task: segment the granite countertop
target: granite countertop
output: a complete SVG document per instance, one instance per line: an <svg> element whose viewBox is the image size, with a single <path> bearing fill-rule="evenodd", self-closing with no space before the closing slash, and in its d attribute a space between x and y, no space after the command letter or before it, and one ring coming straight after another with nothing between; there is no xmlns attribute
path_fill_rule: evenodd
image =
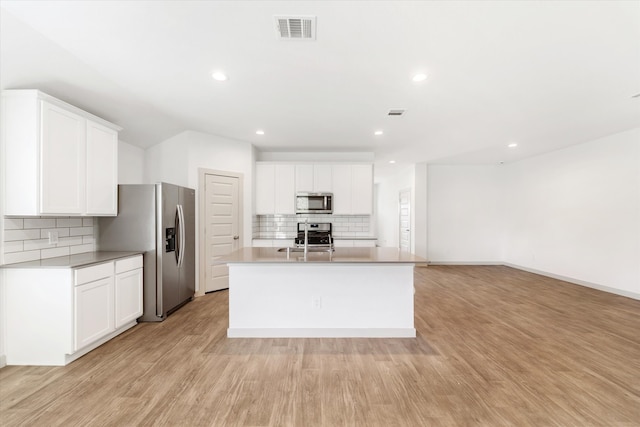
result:
<svg viewBox="0 0 640 427"><path fill-rule="evenodd" d="M144 253L140 251L98 251L66 256L51 258L34 261L23 262L11 264L0 265L0 268L22 269L45 268L75 268L88 266L93 264L97 264Z"/></svg>
<svg viewBox="0 0 640 427"><path fill-rule="evenodd" d="M402 252L395 248L383 248L379 247L373 248L362 247L354 248L335 248L335 252L309 252L305 261L303 252L291 252L288 257L286 252L278 252L278 248L264 248L255 247L240 249L213 261L216 264L253 263L329 263L334 264L345 263L349 264L360 263L401 263L426 264L428 260L410 253Z"/></svg>

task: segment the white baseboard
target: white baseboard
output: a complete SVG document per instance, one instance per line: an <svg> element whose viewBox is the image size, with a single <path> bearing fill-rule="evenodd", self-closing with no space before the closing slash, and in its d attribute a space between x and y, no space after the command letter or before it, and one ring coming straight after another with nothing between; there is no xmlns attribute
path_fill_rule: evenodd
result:
<svg viewBox="0 0 640 427"><path fill-rule="evenodd" d="M640 293L631 292L610 287L565 276L530 268L510 263L503 263L503 265L513 268L548 277L587 287L614 294L638 300L640 300Z"/></svg>
<svg viewBox="0 0 640 427"><path fill-rule="evenodd" d="M429 261L428 264L431 265L505 265L504 262L496 261Z"/></svg>
<svg viewBox="0 0 640 427"><path fill-rule="evenodd" d="M232 338L416 338L416 328L228 328L227 333L227 337Z"/></svg>

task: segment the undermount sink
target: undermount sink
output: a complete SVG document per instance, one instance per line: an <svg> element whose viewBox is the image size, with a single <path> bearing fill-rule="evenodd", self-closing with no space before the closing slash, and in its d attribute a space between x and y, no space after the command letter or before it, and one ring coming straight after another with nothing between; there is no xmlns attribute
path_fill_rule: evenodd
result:
<svg viewBox="0 0 640 427"><path fill-rule="evenodd" d="M307 252L333 252L334 250L333 248L327 247L309 247ZM284 248L280 248L276 251L281 252L304 252L304 248L302 247L282 247Z"/></svg>

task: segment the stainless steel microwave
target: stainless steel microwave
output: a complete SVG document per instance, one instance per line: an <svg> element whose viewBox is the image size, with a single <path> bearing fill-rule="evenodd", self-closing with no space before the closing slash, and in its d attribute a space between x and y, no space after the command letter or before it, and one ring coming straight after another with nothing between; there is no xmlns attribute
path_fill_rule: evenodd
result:
<svg viewBox="0 0 640 427"><path fill-rule="evenodd" d="M298 192L296 195L296 214L311 214L315 213L320 214L331 214L333 210L332 200L333 194L331 193L318 193Z"/></svg>

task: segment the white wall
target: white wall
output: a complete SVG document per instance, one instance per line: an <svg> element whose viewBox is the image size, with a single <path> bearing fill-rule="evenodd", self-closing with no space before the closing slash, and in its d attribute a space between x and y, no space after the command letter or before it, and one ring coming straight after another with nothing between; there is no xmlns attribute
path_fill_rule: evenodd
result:
<svg viewBox="0 0 640 427"><path fill-rule="evenodd" d="M123 141L119 141L118 150L118 184L139 184L144 183L145 150L139 147L127 143Z"/></svg>
<svg viewBox="0 0 640 427"><path fill-rule="evenodd" d="M198 195L198 169L201 168L229 172L243 173L243 231L242 240L244 246L251 246L252 232L253 190L253 181L254 157L253 147L250 143L232 140L213 135L189 131L189 145L187 169L187 187L195 188Z"/></svg>
<svg viewBox="0 0 640 427"><path fill-rule="evenodd" d="M424 163L415 164L414 181L414 215L413 234L414 246L413 253L428 260L428 230L426 218L428 218L428 165Z"/></svg>
<svg viewBox="0 0 640 427"><path fill-rule="evenodd" d="M604 288L613 288L623 294L631 293L640 299L640 128L513 163L505 169L509 204L505 261L514 265L573 279Z"/></svg>
<svg viewBox="0 0 640 427"><path fill-rule="evenodd" d="M503 256L502 250L504 229L503 200L503 182L504 168L498 165L429 165L427 175L427 193L428 261L438 263L501 263Z"/></svg>
<svg viewBox="0 0 640 427"><path fill-rule="evenodd" d="M196 189L196 206L199 203L199 168L219 171L239 173L243 175L243 222L242 241L244 246L251 246L252 233L253 187L253 172L255 160L255 151L253 146L249 143L193 131L185 131L155 146L148 148L145 153L145 182L149 183L160 182L165 182ZM199 261L200 235L196 234L196 268L199 269ZM196 207L196 224L199 220L199 208ZM196 289L199 290L199 282L197 278Z"/></svg>
<svg viewBox="0 0 640 427"><path fill-rule="evenodd" d="M640 128L501 166L428 165L428 212L427 216L428 258L431 262L456 263L501 263L624 295L640 300Z"/></svg>
<svg viewBox="0 0 640 427"><path fill-rule="evenodd" d="M165 182L182 186L188 186L188 169L189 131L185 131L145 150L144 177L144 183L150 183Z"/></svg>

